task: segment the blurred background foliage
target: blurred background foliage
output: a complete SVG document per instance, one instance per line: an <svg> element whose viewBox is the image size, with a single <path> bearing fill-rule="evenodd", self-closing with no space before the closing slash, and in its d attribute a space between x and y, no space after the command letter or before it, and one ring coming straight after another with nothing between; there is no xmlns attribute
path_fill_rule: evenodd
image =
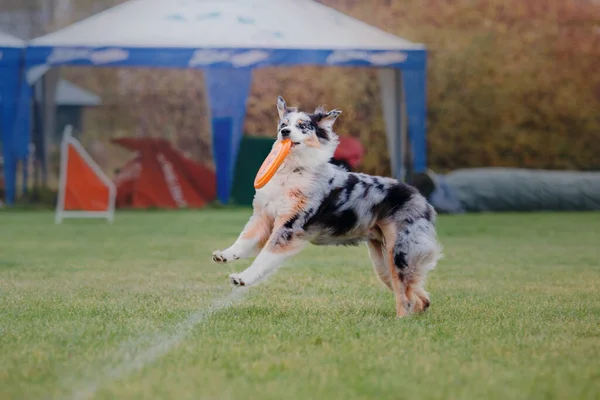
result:
<svg viewBox="0 0 600 400"><path fill-rule="evenodd" d="M554 169L600 170L600 2L589 0L321 0L320 2L389 32L428 45L428 153L430 168L440 172L464 167L497 166ZM104 105L86 112L84 139L94 156L107 171L120 166L130 155L110 145L109 138L121 136L142 135L169 137L187 156L210 163L212 159L202 75L201 71L63 68L61 76L100 95ZM276 123L275 98L280 93L291 104L311 110L318 105L340 108L345 112L336 124L338 133L359 138L368 150L361 169L367 173L390 174L376 71L362 68L291 67L255 70L245 129L249 135L274 136ZM64 26L124 1L118 0L76 0L68 11L56 7L52 29ZM6 0L8 7L23 7L28 1L35 7L35 0Z"/></svg>

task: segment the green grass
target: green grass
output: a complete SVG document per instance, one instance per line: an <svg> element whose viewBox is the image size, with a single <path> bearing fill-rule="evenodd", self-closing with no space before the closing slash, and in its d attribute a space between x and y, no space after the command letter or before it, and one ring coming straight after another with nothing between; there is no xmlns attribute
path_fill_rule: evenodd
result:
<svg viewBox="0 0 600 400"><path fill-rule="evenodd" d="M201 315L214 301L229 295L228 274L246 268L250 260L222 266L211 263L211 252L232 243L249 215L249 209L193 212L119 213L112 227L101 221L74 220L55 227L51 212L0 212L0 399L72 398L86 393L87 398L252 399L356 399L360 398L421 399L596 399L600 397L600 213L441 216L438 224L445 257L427 280L433 306L425 315L396 320L392 295L380 285L372 271L366 248L308 248L267 282L247 290L242 300L212 314Z"/></svg>

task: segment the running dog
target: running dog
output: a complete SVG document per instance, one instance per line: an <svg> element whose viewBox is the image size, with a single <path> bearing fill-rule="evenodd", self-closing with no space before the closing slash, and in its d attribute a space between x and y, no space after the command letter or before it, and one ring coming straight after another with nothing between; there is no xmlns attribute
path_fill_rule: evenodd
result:
<svg viewBox="0 0 600 400"><path fill-rule="evenodd" d="M218 263L225 263L257 255L252 265L242 272L230 275L229 280L233 286L246 286L255 284L278 269L285 260L301 251L308 242L317 245L355 245L366 242L375 273L379 278L395 295L397 316L402 317L411 312L424 312L430 305L429 294L423 289L427 272L435 267L442 254L442 248L438 241L435 227L436 211L415 188L390 178L350 172L329 163L338 144L338 137L332 127L341 112L336 109L329 111L319 107L311 114L288 106L280 95L276 103L279 117L277 141L289 139L293 142L290 153L272 179L262 188L257 190L253 202L253 214L236 241L227 250L213 252L213 260Z"/></svg>

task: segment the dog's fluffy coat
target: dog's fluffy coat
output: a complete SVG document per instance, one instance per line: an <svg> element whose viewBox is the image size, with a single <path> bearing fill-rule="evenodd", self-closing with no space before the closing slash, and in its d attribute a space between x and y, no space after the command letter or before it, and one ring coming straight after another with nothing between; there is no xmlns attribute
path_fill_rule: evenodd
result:
<svg viewBox="0 0 600 400"><path fill-rule="evenodd" d="M327 112L320 107L311 114L288 107L281 96L277 102L279 117L277 141L288 138L293 142L291 152L269 183L257 191L253 203L254 213L233 245L223 251L215 251L212 259L217 262L229 262L258 254L251 266L241 273L230 275L230 282L237 286L251 285L273 272L288 258L297 253L308 243L319 245L356 245L366 240L373 267L380 280L395 294L397 315L401 317L410 311L421 312L430 306L429 294L423 289L427 271L434 268L441 255L441 247L437 241L435 227L436 211L416 189L393 179L348 172L329 163L338 144L338 138L331 127L342 111L334 110Z"/></svg>

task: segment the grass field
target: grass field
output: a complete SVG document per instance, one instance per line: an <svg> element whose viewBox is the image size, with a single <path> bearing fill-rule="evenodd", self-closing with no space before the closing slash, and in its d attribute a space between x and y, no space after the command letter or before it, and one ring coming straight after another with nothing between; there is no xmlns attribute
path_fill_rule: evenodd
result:
<svg viewBox="0 0 600 400"><path fill-rule="evenodd" d="M85 398L254 399L599 399L600 389L600 213L442 216L438 223L445 256L428 280L433 305L425 315L396 320L392 295L379 284L372 271L366 248L308 248L266 283L231 295L227 274L245 269L249 261L221 266L211 263L211 251L224 248L234 240L249 214L249 210L214 210L195 212L118 213L113 227L102 221L70 221L55 227L51 212L0 212L0 398L7 399Z"/></svg>

